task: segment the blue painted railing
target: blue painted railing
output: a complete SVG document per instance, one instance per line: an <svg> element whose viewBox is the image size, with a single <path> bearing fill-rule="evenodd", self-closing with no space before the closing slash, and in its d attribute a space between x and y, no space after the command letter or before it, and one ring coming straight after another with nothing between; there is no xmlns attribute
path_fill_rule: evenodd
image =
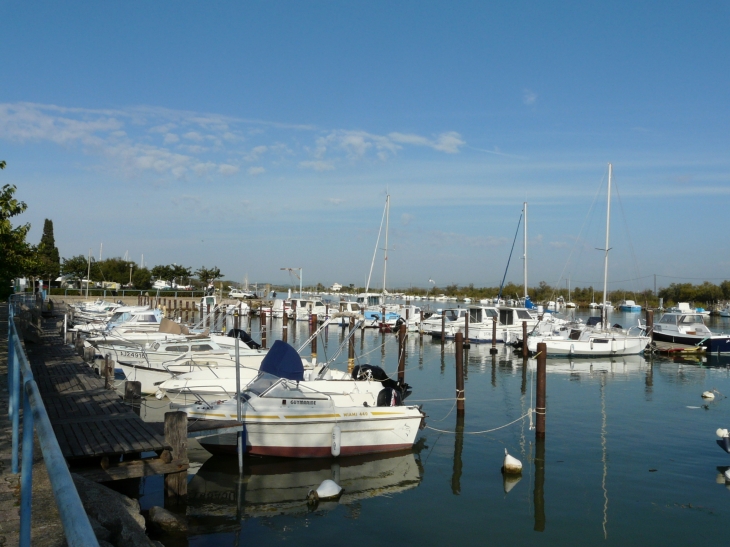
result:
<svg viewBox="0 0 730 547"><path fill-rule="evenodd" d="M34 444L34 426L37 435L69 547L98 547L98 543L67 466L49 419L18 334L14 319L18 306L23 304L31 308L36 306L34 295L14 295L9 298L8 321L8 372L9 394L9 416L12 423L12 472L16 474L21 463L20 547L31 546L32 467ZM23 410L22 454L19 462L20 411Z"/></svg>

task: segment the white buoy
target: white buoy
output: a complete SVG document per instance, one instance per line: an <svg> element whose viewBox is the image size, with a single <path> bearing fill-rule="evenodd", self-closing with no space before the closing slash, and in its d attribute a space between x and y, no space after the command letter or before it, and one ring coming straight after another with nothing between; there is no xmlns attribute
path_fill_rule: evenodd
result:
<svg viewBox="0 0 730 547"><path fill-rule="evenodd" d="M730 482L730 469L727 469L724 473L724 475L726 483Z"/></svg>
<svg viewBox="0 0 730 547"><path fill-rule="evenodd" d="M507 474L521 474L522 470L522 463L517 459L509 455L507 450L505 447L505 455L503 463L503 472Z"/></svg>
<svg viewBox="0 0 730 547"><path fill-rule="evenodd" d="M715 398L715 396L713 392L711 391L706 391L701 394L702 398L711 400Z"/></svg>
<svg viewBox="0 0 730 547"><path fill-rule="evenodd" d="M718 428L716 431L716 435L720 438L730 437L730 432L726 429L722 428Z"/></svg>
<svg viewBox="0 0 730 547"><path fill-rule="evenodd" d="M307 500L312 503L316 503L322 500L339 498L343 490L339 485L332 480L327 479L323 481L317 489L308 491Z"/></svg>

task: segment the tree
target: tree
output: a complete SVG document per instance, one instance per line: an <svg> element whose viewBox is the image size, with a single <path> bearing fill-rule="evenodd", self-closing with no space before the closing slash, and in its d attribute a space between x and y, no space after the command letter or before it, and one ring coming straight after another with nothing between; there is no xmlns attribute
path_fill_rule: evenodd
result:
<svg viewBox="0 0 730 547"><path fill-rule="evenodd" d="M62 262L61 271L63 275L68 276L72 279L82 281L80 280L87 278L88 260L86 256L82 255L78 255L67 259L65 257Z"/></svg>
<svg viewBox="0 0 730 547"><path fill-rule="evenodd" d="M26 241L26 236L30 228L30 224L13 227L10 219L21 214L27 209L27 205L13 197L17 188L13 185L4 185L0 191L0 298L4 298L11 293L11 283L14 278L22 275L32 268L34 262L33 249ZM2 160L0 167L4 169L6 165Z"/></svg>
<svg viewBox="0 0 730 547"><path fill-rule="evenodd" d="M222 278L224 274L221 273L219 268L214 266L214 267L209 269L203 266L194 272L194 274L204 285L208 285L208 284L216 279Z"/></svg>
<svg viewBox="0 0 730 547"><path fill-rule="evenodd" d="M149 269L145 268L139 268L134 270L132 276L132 283L136 289L145 290L149 289L152 285L151 280L152 275Z"/></svg>
<svg viewBox="0 0 730 547"><path fill-rule="evenodd" d="M60 268L60 257L58 249L55 245L55 241L53 231L53 222L49 219L45 219L42 238L37 249L39 266L39 274L44 278L50 278L54 279L59 276Z"/></svg>

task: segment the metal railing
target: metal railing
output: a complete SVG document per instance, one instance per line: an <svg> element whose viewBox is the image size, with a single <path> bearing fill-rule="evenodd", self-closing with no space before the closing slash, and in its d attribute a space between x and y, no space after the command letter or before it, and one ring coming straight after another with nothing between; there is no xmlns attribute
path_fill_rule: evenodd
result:
<svg viewBox="0 0 730 547"><path fill-rule="evenodd" d="M31 545L31 521L32 475L35 428L66 537L69 547L95 547L99 545L66 464L32 373L31 368L20 341L15 321L17 307L22 304L30 308L35 307L36 301L33 295L14 295L9 298L8 315L8 359L9 415L12 425L12 472L17 475L19 466L20 416L22 407L23 420L21 470L21 480L20 525L19 546L24 547Z"/></svg>

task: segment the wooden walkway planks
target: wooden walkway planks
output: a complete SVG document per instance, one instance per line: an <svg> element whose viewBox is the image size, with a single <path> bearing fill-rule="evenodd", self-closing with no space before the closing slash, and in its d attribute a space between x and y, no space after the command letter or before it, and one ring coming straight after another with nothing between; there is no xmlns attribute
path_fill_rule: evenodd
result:
<svg viewBox="0 0 730 547"><path fill-rule="evenodd" d="M155 427L145 422L123 403L119 395L113 390L105 390L104 379L98 377L75 352L73 347L64 345L56 330L55 320L44 321L42 345L27 344L26 349L33 373L64 456L73 459L130 454L170 449L169 445Z"/></svg>

